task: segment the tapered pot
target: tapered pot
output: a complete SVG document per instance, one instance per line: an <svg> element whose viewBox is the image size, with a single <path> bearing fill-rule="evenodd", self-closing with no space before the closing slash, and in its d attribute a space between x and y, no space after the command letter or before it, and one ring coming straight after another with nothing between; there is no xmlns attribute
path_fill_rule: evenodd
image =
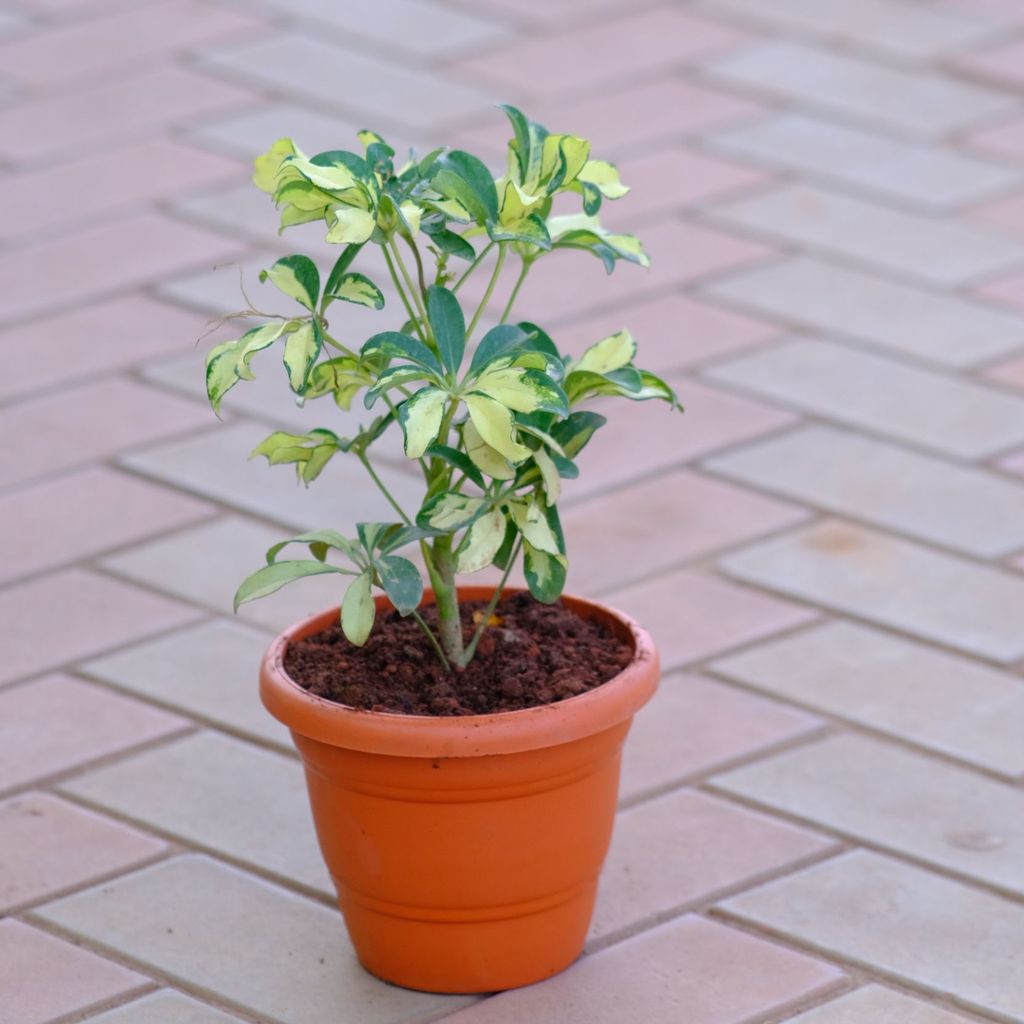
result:
<svg viewBox="0 0 1024 1024"><path fill-rule="evenodd" d="M261 696L269 712L289 728L303 761L318 838L358 958L370 972L388 982L424 991L458 993L492 992L536 982L563 970L581 954L592 913L598 877L609 844L617 800L621 749L633 715L652 695L658 683L658 657L650 636L629 617L598 604L566 596L565 605L581 617L599 619L634 648L631 663L613 679L584 694L538 708L469 717L427 717L362 711L314 697L288 677L283 663L287 645L335 624L337 608L302 621L280 635L267 651L261 669ZM484 587L460 588L460 600L488 600L494 590Z"/></svg>

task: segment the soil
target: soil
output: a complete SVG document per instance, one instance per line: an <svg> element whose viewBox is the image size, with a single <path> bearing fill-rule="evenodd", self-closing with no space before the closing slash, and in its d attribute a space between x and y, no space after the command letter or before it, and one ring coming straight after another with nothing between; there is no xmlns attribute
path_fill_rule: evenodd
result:
<svg viewBox="0 0 1024 1024"><path fill-rule="evenodd" d="M603 623L578 617L559 602L545 606L523 592L504 597L482 637L473 660L462 672L447 672L416 621L391 612L379 616L368 642L361 649L348 643L337 625L288 646L284 663L288 675L311 694L359 709L416 715L449 716L487 714L548 704L589 691L614 677L629 664L633 654L631 645L615 636ZM485 607L485 602L464 602L461 608L464 638L469 642ZM436 626L436 610L427 606L421 613L431 628Z"/></svg>

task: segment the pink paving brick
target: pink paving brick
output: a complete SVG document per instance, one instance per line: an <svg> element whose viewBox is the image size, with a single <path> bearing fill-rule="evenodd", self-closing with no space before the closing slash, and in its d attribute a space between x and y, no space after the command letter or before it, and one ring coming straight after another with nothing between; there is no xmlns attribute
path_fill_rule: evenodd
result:
<svg viewBox="0 0 1024 1024"><path fill-rule="evenodd" d="M975 148L1002 158L1018 162L1024 161L1024 118L1011 120L973 134L969 138L970 144Z"/></svg>
<svg viewBox="0 0 1024 1024"><path fill-rule="evenodd" d="M683 469L570 506L562 514L563 527L571 545L573 587L581 592L599 593L610 587L653 575L671 566L803 520L806 514L799 508ZM615 536L616 557L608 558L608 538ZM671 530L664 530L665 523L672 523Z"/></svg>
<svg viewBox="0 0 1024 1024"><path fill-rule="evenodd" d="M706 57L741 41L745 36L726 26L673 7L660 7L650 11L591 22L578 22L563 32L549 32L457 64L458 72L515 92L526 90L544 95L573 90L581 90L628 79L640 72L650 73ZM524 81L523 68L531 69Z"/></svg>
<svg viewBox="0 0 1024 1024"><path fill-rule="evenodd" d="M689 570L678 570L607 594L607 602L631 614L650 631L661 654L662 666L665 670L697 662L730 649L818 619L815 611L713 576Z"/></svg>
<svg viewBox="0 0 1024 1024"><path fill-rule="evenodd" d="M605 0L561 0L556 4L546 0L476 0L475 7L497 16L503 16L514 22L525 21L547 25L577 22L581 19L596 18L603 12L616 9ZM658 5L660 0L634 0L629 9L637 10Z"/></svg>
<svg viewBox="0 0 1024 1024"><path fill-rule="evenodd" d="M706 454L794 423L794 416L774 407L687 380L672 380L686 413L674 412L663 402L627 403L625 399L605 401L593 407L610 421L576 460L580 469L580 478L566 484L566 493L573 498L599 490L621 485L626 481L678 466Z"/></svg>
<svg viewBox="0 0 1024 1024"><path fill-rule="evenodd" d="M154 69L131 78L129 87L120 80L37 98L0 109L0 155L17 162L28 162L59 153L73 153L134 136L151 135L164 126L184 122L205 115L225 114L240 109L253 95L244 89L183 68Z"/></svg>
<svg viewBox="0 0 1024 1024"><path fill-rule="evenodd" d="M603 223L618 230L630 231L632 225L662 218L670 211L702 204L770 181L770 176L761 171L682 147L675 147L629 159L620 160L618 164L621 180L632 190L622 199L603 203L600 214Z"/></svg>
<svg viewBox="0 0 1024 1024"><path fill-rule="evenodd" d="M0 518L6 530L20 539L0 563L0 579L9 579L83 558L195 522L212 514L215 508L192 497L107 468L90 468L0 496Z"/></svg>
<svg viewBox="0 0 1024 1024"><path fill-rule="evenodd" d="M19 446L0 449L0 486L23 482L91 460L106 457L125 447L138 446L178 433L208 425L211 413L202 405L121 379L102 382L54 392L31 402L0 409L0 433L6 431L21 438Z"/></svg>
<svg viewBox="0 0 1024 1024"><path fill-rule="evenodd" d="M98 73L122 72L136 65L152 66L155 61L172 55L176 51L262 26L263 22L240 13L181 0L165 0L142 7L82 20L16 39L0 46L0 64L6 75L26 85L51 87L56 82Z"/></svg>
<svg viewBox="0 0 1024 1024"><path fill-rule="evenodd" d="M10 587L0 593L0 648L6 652L4 664L0 668L0 682L5 682L69 663L119 645L193 621L201 615L192 607L172 601L90 571L73 568Z"/></svg>
<svg viewBox="0 0 1024 1024"><path fill-rule="evenodd" d="M66 771L79 765L179 731L189 724L187 720L112 691L62 674L53 675L0 690L0 790L8 790Z"/></svg>
<svg viewBox="0 0 1024 1024"><path fill-rule="evenodd" d="M577 354L607 335L625 327L630 330L638 345L637 364L662 374L685 369L701 363L778 337L780 331L776 325L722 309L682 294L672 293L617 306L613 312L606 311L566 325L556 331L556 340L561 348Z"/></svg>
<svg viewBox="0 0 1024 1024"><path fill-rule="evenodd" d="M1024 274L1016 273L1006 277L1002 277L988 283L976 289L977 294L1017 308L1024 309Z"/></svg>
<svg viewBox="0 0 1024 1024"><path fill-rule="evenodd" d="M1011 25L1024 24L1024 9L1017 0L946 0L946 5L951 10L961 12L967 15L989 20L996 24Z"/></svg>
<svg viewBox="0 0 1024 1024"><path fill-rule="evenodd" d="M636 232L651 260L649 269L620 261L609 276L600 260L586 252L571 250L552 253L542 273L528 277L516 303L517 315L545 324L589 313L598 308L629 301L654 291L662 290L765 259L774 254L771 248L722 232L678 220L667 220ZM486 274L470 279L474 291L481 292L486 285ZM500 309L508 295L504 292L492 303Z"/></svg>
<svg viewBox="0 0 1024 1024"><path fill-rule="evenodd" d="M18 202L11 204L0 227L0 237L9 238L35 233L37 238L66 235L70 226L156 199L167 198L195 189L248 178L248 169L242 163L189 146L166 140L151 140L122 148L108 150L82 159L12 175L7 186L17 190ZM54 201L54 196L75 195L73 207Z"/></svg>
<svg viewBox="0 0 1024 1024"><path fill-rule="evenodd" d="M123 293L134 285L147 283L190 268L206 267L241 256L243 245L215 233L156 214L147 213L85 229L77 233L0 255L0 300L7 320L50 311L54 308L53 281L61 281L61 301L66 304Z"/></svg>
<svg viewBox="0 0 1024 1024"><path fill-rule="evenodd" d="M748 100L672 77L639 85L619 88L572 101L538 101L537 107L525 112L555 132L571 132L588 139L594 156L601 158L630 155L635 147L653 144L670 144L685 136L691 136L755 117L763 108ZM492 114L475 131L461 133L460 143L492 159L501 158L511 133L504 117Z"/></svg>
<svg viewBox="0 0 1024 1024"><path fill-rule="evenodd" d="M45 793L28 792L0 803L0 832L4 837L4 855L0 860L0 912L41 899L65 889L131 868L163 851L166 843Z"/></svg>
<svg viewBox="0 0 1024 1024"><path fill-rule="evenodd" d="M759 876L780 871L800 861L836 848L834 841L694 791L683 791L643 803L619 814L601 881L598 900L590 932L591 939L600 939L658 917L714 898L726 889L748 884Z"/></svg>
<svg viewBox="0 0 1024 1024"><path fill-rule="evenodd" d="M1003 230L1024 233L1024 192L1018 192L1011 196L982 206L973 208L970 212L972 216L982 219Z"/></svg>
<svg viewBox="0 0 1024 1024"><path fill-rule="evenodd" d="M823 995L843 981L841 971L809 957L705 919L689 916L652 930L582 960L569 971L540 984L494 997L445 1018L448 1024L522 1024L527 1021L567 1024L684 1024L743 1024L776 1013L797 1000Z"/></svg>
<svg viewBox="0 0 1024 1024"><path fill-rule="evenodd" d="M1024 358L1019 357L996 365L985 371L985 376L1009 387L1019 390L1024 391Z"/></svg>
<svg viewBox="0 0 1024 1024"><path fill-rule="evenodd" d="M0 346L5 370L0 379L0 399L31 391L38 396L47 387L136 364L161 355L194 352L196 339L203 329L203 317L169 304L135 294L40 318L0 331ZM40 358L40 352L46 352L47 358Z"/></svg>
<svg viewBox="0 0 1024 1024"><path fill-rule="evenodd" d="M663 678L653 699L635 718L624 751L620 799L630 800L688 778L705 774L735 759L751 757L820 728L821 721L801 711L695 675L672 673Z"/></svg>
<svg viewBox="0 0 1024 1024"><path fill-rule="evenodd" d="M0 989L3 993L3 1018L13 1024L42 1024L56 1017L83 1010L100 1002L138 990L151 983L149 979L77 946L17 921L0 921Z"/></svg>
<svg viewBox="0 0 1024 1024"><path fill-rule="evenodd" d="M1014 85L1024 84L1024 42L1014 41L978 51L956 62L959 67L985 78L993 80L1001 84Z"/></svg>

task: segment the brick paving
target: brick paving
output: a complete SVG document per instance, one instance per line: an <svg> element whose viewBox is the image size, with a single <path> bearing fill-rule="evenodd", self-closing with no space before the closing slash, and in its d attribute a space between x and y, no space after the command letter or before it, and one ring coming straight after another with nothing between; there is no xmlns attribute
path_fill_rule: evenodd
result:
<svg viewBox="0 0 1024 1024"><path fill-rule="evenodd" d="M1017 0L496 0L0 0L0 183L9 199L0 226L0 512L7 541L0 582L0 1020L5 1024L391 1024L537 1022L564 1024L958 1024L1024 1021L1024 224L1024 6ZM285 732L256 702L255 661L274 630L333 600L331 583L316 579L230 617L230 593L271 542L293 530L388 515L344 463L304 494L244 455L269 427L316 426L269 371L229 396L222 426L204 405L196 340L209 318L237 306L237 282L303 241L276 237L270 204L247 186L249 159L285 133L309 151L355 145L354 129L379 126L394 142L477 146L497 160L504 136L497 100L511 100L554 128L586 134L637 191L608 212L615 228L636 227L655 259L650 274L559 256L524 290L521 309L576 350L623 323L635 330L644 362L674 379L690 411L675 421L653 405L617 410L564 497L575 589L623 606L651 626L665 657L663 689L637 722L625 759L620 818L584 960L548 983L484 999L437 997L385 987L356 966L315 847L299 766ZM398 491L414 486L394 445L381 468Z"/></svg>

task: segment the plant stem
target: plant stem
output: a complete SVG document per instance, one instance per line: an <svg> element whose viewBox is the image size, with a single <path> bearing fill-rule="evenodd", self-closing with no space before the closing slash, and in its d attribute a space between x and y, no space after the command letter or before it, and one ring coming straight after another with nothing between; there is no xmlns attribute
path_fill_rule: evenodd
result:
<svg viewBox="0 0 1024 1024"><path fill-rule="evenodd" d="M418 317L411 304L403 288L391 256L386 245L382 246L381 250L385 258L386 263L393 282L407 312L409 319L414 325L418 334L424 340L424 335Z"/></svg>
<svg viewBox="0 0 1024 1024"><path fill-rule="evenodd" d="M506 250L504 243L499 243L497 260L489 282L483 297L466 331L466 340L469 341L485 309L489 303L505 260Z"/></svg>
<svg viewBox="0 0 1024 1024"><path fill-rule="evenodd" d="M432 338L429 322L421 294L412 279L402 257L401 252L393 236L389 241L392 248L392 252L400 272L420 314L423 326L429 338Z"/></svg>
<svg viewBox="0 0 1024 1024"><path fill-rule="evenodd" d="M523 259L520 271L507 303L498 324L504 324L510 315L514 303L532 265L532 261L528 261Z"/></svg>
<svg viewBox="0 0 1024 1024"><path fill-rule="evenodd" d="M517 542L510 554L506 568L499 582L491 599L483 613L483 617L463 654L460 665L463 669L469 664L475 653L478 644L489 623L502 594L521 547L521 537Z"/></svg>
<svg viewBox="0 0 1024 1024"><path fill-rule="evenodd" d="M412 238L408 238L402 236L409 246L414 256L417 268L418 279L421 293L425 295L427 288L425 281L423 264L421 256L417 246Z"/></svg>
<svg viewBox="0 0 1024 1024"><path fill-rule="evenodd" d="M440 640L449 663L460 670L464 667L463 652L464 645L458 597L456 588L451 536L441 536L436 539L433 546L434 571L431 575L438 615Z"/></svg>
<svg viewBox="0 0 1024 1024"><path fill-rule="evenodd" d="M361 451L356 454L376 485L401 518L406 525L413 526L412 521L396 501L375 471L371 465L364 451Z"/></svg>
<svg viewBox="0 0 1024 1024"><path fill-rule="evenodd" d="M457 293L465 281L484 259L496 243L491 240L473 261L456 283L454 284L452 289L453 293Z"/></svg>
<svg viewBox="0 0 1024 1024"><path fill-rule="evenodd" d="M423 631L426 635L439 658L445 670L451 672L451 666L437 638L434 633L423 619L419 612L414 610L412 615Z"/></svg>

